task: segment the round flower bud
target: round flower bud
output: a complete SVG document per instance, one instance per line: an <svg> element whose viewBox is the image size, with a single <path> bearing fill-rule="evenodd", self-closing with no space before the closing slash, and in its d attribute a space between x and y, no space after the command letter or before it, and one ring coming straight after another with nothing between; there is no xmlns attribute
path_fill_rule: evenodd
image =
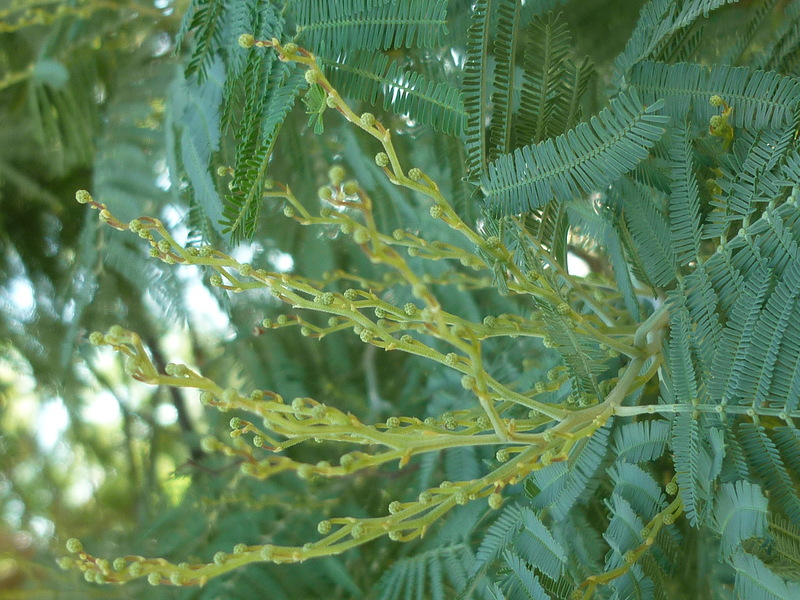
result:
<svg viewBox="0 0 800 600"><path fill-rule="evenodd" d="M356 460L353 455L348 453L341 456L339 461L341 466L346 470L348 470L354 464Z"/></svg>
<svg viewBox="0 0 800 600"><path fill-rule="evenodd" d="M496 460L501 463L505 463L509 460L510 456L509 449L503 448L496 451Z"/></svg>
<svg viewBox="0 0 800 600"><path fill-rule="evenodd" d="M161 582L161 577L160 573L152 572L148 574L147 579L148 583L153 586L159 585Z"/></svg>
<svg viewBox="0 0 800 600"><path fill-rule="evenodd" d="M360 116L360 120L361 124L365 127L372 127L375 123L376 120L373 114L366 112Z"/></svg>
<svg viewBox="0 0 800 600"><path fill-rule="evenodd" d="M209 281L210 285L215 287L219 287L223 285L222 276L217 273L210 275Z"/></svg>
<svg viewBox="0 0 800 600"><path fill-rule="evenodd" d="M571 307L566 303L560 303L556 308L557 313L562 316L568 315L571 311Z"/></svg>
<svg viewBox="0 0 800 600"><path fill-rule="evenodd" d="M418 497L418 501L423 504L426 504L431 502L433 498L433 494L429 491L425 491L421 493L420 493Z"/></svg>
<svg viewBox="0 0 800 600"><path fill-rule="evenodd" d="M370 239L370 235L368 230L364 227L360 227L356 229L353 235L353 238L356 243L360 245L366 244Z"/></svg>
<svg viewBox="0 0 800 600"><path fill-rule="evenodd" d="M279 315L276 319L277 324L281 326L283 326L287 324L289 320L287 316L282 314L283 315Z"/></svg>
<svg viewBox="0 0 800 600"><path fill-rule="evenodd" d="M386 317L387 315L386 311L382 308L381 307L377 307L373 310L375 315L378 319L382 319Z"/></svg>
<svg viewBox="0 0 800 600"><path fill-rule="evenodd" d="M90 583L94 582L95 572L93 571L87 570L83 572L83 574L84 580L89 583Z"/></svg>
<svg viewBox="0 0 800 600"><path fill-rule="evenodd" d="M295 54L298 50L298 45L292 42L289 42L283 46L284 54L289 55Z"/></svg>
<svg viewBox="0 0 800 600"><path fill-rule="evenodd" d="M546 384L541 381L537 381L534 387L536 393L540 394L545 392L547 388Z"/></svg>
<svg viewBox="0 0 800 600"><path fill-rule="evenodd" d="M710 126L712 129L716 129L720 127L725 124L725 118L720 115L713 115L709 121Z"/></svg>
<svg viewBox="0 0 800 600"><path fill-rule="evenodd" d="M367 329L363 329L360 333L359 335L362 342L367 343L368 343L373 339L375 334L372 330Z"/></svg>
<svg viewBox="0 0 800 600"><path fill-rule="evenodd" d="M455 366L458 362L458 356L456 353L450 352L445 357L445 363L446 365L451 367Z"/></svg>
<svg viewBox="0 0 800 600"><path fill-rule="evenodd" d="M380 167L386 167L389 163L389 159L388 155L384 152L380 152L376 154L375 159L376 164Z"/></svg>
<svg viewBox="0 0 800 600"><path fill-rule="evenodd" d="M401 336L400 341L405 344L411 344L414 342L414 338L410 335L409 334L405 334Z"/></svg>
<svg viewBox="0 0 800 600"><path fill-rule="evenodd" d="M483 323L485 326L490 328L495 326L496 322L496 318L494 316L488 315L490 316L486 316L483 320Z"/></svg>
<svg viewBox="0 0 800 600"><path fill-rule="evenodd" d="M476 423L477 427L480 429L484 430L489 428L490 427L490 423L489 418L484 415L482 415L477 418Z"/></svg>
<svg viewBox="0 0 800 600"><path fill-rule="evenodd" d="M671 495L675 495L678 491L678 487L676 483L671 481L666 485L665 490L667 494Z"/></svg>
<svg viewBox="0 0 800 600"><path fill-rule="evenodd" d="M259 435L255 435L253 438L253 445L258 448L260 448L264 445L265 441L263 437Z"/></svg>
<svg viewBox="0 0 800 600"><path fill-rule="evenodd" d="M386 424L387 428L391 429L395 429L400 427L401 426L401 422L399 418L395 416L391 417L389 417L386 422Z"/></svg>
<svg viewBox="0 0 800 600"><path fill-rule="evenodd" d="M233 550L233 554L239 555L244 553L247 552L247 545L243 543L239 543L234 546Z"/></svg>
<svg viewBox="0 0 800 600"><path fill-rule="evenodd" d="M178 571L176 571L171 573L169 578L172 585L178 586L182 585L183 581L183 574Z"/></svg>
<svg viewBox="0 0 800 600"><path fill-rule="evenodd" d="M268 561L273 559L274 553L274 547L270 545L265 545L260 550L259 554L262 560Z"/></svg>
<svg viewBox="0 0 800 600"><path fill-rule="evenodd" d="M339 165L335 165L330 169L328 174L329 178L333 185L338 186L344 179L346 175L345 169Z"/></svg>
<svg viewBox="0 0 800 600"><path fill-rule="evenodd" d="M143 566L141 562L133 562L129 568L129 572L132 577L138 577L142 574Z"/></svg>
<svg viewBox="0 0 800 600"><path fill-rule="evenodd" d="M246 264L242 264L239 268L239 273L243 276L248 277L252 275L253 271L253 267L249 264L244 263Z"/></svg>
<svg viewBox="0 0 800 600"><path fill-rule="evenodd" d="M338 99L333 96L330 95L326 96L325 101L326 105L330 108L336 108L338 105Z"/></svg>
<svg viewBox="0 0 800 600"><path fill-rule="evenodd" d="M434 205L430 207L430 216L435 219L437 219L441 218L442 214L443 211L441 206L439 205Z"/></svg>
<svg viewBox="0 0 800 600"><path fill-rule="evenodd" d="M82 189L77 191L75 196L77 201L82 204L85 204L93 201L93 198L87 190Z"/></svg>
<svg viewBox="0 0 800 600"><path fill-rule="evenodd" d="M399 241L403 239L405 235L405 232L401 229L395 229L392 234L392 236L395 240Z"/></svg>
<svg viewBox="0 0 800 600"><path fill-rule="evenodd" d="M331 522L327 520L323 520L318 523L317 528L318 532L323 535L327 535L331 530L332 526Z"/></svg>
<svg viewBox="0 0 800 600"><path fill-rule="evenodd" d="M349 180L344 183L342 188L345 195L350 196L354 196L358 193L359 187L357 181L353 180Z"/></svg>
<svg viewBox="0 0 800 600"><path fill-rule="evenodd" d="M58 567L65 571L70 569L75 566L75 561L69 557L62 557L56 560Z"/></svg>
<svg viewBox="0 0 800 600"><path fill-rule="evenodd" d="M357 291L351 288L348 288L343 294L345 298L351 301L353 301L357 299L358 295Z"/></svg>
<svg viewBox="0 0 800 600"><path fill-rule="evenodd" d="M322 419L326 416L328 409L324 404L318 404L312 408L311 413L312 418L317 419Z"/></svg>
<svg viewBox="0 0 800 600"><path fill-rule="evenodd" d="M351 528L350 534L354 539L358 539L363 537L366 532L366 526L362 523L357 523Z"/></svg>
<svg viewBox="0 0 800 600"><path fill-rule="evenodd" d="M417 306L410 302L404 305L404 311L406 315L410 316L414 316L417 312Z"/></svg>
<svg viewBox="0 0 800 600"><path fill-rule="evenodd" d="M295 208L289 205L286 205L283 209L283 215L290 218L295 216L296 214Z"/></svg>
<svg viewBox="0 0 800 600"><path fill-rule="evenodd" d="M90 334L89 338L89 342L93 345L97 346L101 345L105 343L105 336L101 332L95 331Z"/></svg>
<svg viewBox="0 0 800 600"><path fill-rule="evenodd" d="M422 178L422 173L420 169L416 168L409 169L408 176L412 181L418 181Z"/></svg>
<svg viewBox="0 0 800 600"><path fill-rule="evenodd" d="M466 505L469 499L465 491L460 490L456 492L454 497L456 504L461 505Z"/></svg>
<svg viewBox="0 0 800 600"><path fill-rule="evenodd" d="M491 508L496 510L500 508L503 503L503 499L501 494L495 492L490 495L488 499L488 503Z"/></svg>
<svg viewBox="0 0 800 600"><path fill-rule="evenodd" d="M554 340L549 335L545 335L543 339L542 340L542 344L543 344L545 348L555 348L556 344Z"/></svg>
<svg viewBox="0 0 800 600"><path fill-rule="evenodd" d="M399 531L390 531L388 535L389 539L393 541L400 541L402 537L402 533Z"/></svg>
<svg viewBox="0 0 800 600"><path fill-rule="evenodd" d="M329 186L321 186L318 190L318 197L323 200L328 201L333 197L333 192Z"/></svg>
<svg viewBox="0 0 800 600"><path fill-rule="evenodd" d="M240 418L238 417L234 417L230 419L229 425L232 429L236 429L241 428L243 424Z"/></svg>
<svg viewBox="0 0 800 600"><path fill-rule="evenodd" d="M66 548L68 552L73 553L78 553L82 552L83 548L82 543L78 539L74 538L69 538L66 543Z"/></svg>
<svg viewBox="0 0 800 600"><path fill-rule="evenodd" d="M461 385L464 389L469 390L473 389L476 385L476 381L474 377L468 375L464 375L461 379Z"/></svg>
<svg viewBox="0 0 800 600"><path fill-rule="evenodd" d="M318 74L314 71L309 69L305 72L304 77L307 83L311 85L315 84L317 82L318 78Z"/></svg>
<svg viewBox="0 0 800 600"><path fill-rule="evenodd" d="M213 562L217 565L221 565L225 563L228 557L228 556L225 552L219 551L214 554L213 558Z"/></svg>
<svg viewBox="0 0 800 600"><path fill-rule="evenodd" d="M723 99L718 95L712 95L709 101L712 106L718 107L723 105L724 103Z"/></svg>
<svg viewBox="0 0 800 600"><path fill-rule="evenodd" d="M255 43L255 37L251 34L246 33L240 35L238 39L238 43L240 47L245 48L251 48Z"/></svg>

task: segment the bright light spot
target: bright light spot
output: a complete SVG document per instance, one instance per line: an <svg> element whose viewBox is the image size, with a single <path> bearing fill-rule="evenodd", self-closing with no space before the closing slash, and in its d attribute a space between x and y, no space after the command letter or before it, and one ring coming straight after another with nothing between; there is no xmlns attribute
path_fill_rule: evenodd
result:
<svg viewBox="0 0 800 600"><path fill-rule="evenodd" d="M27 278L21 277L16 277L11 279L8 285L8 294L13 313L20 319L26 321L30 320L33 316L36 304L35 303L33 286Z"/></svg>
<svg viewBox="0 0 800 600"><path fill-rule="evenodd" d="M253 242L251 243L242 243L235 248L231 253L231 257L241 263L251 263L255 257L263 252L263 246L257 242Z"/></svg>
<svg viewBox="0 0 800 600"><path fill-rule="evenodd" d="M41 538L49 538L54 535L55 527L53 522L41 516L33 516L29 522L31 528L35 534Z"/></svg>
<svg viewBox="0 0 800 600"><path fill-rule="evenodd" d="M48 452L53 449L69 425L69 416L66 408L61 398L56 398L41 405L37 425L36 435L38 444L43 451Z"/></svg>
<svg viewBox="0 0 800 600"><path fill-rule="evenodd" d="M83 407L81 413L84 420L96 425L107 425L119 423L122 417L117 401L108 391L102 391L90 397Z"/></svg>
<svg viewBox="0 0 800 600"><path fill-rule="evenodd" d="M64 495L65 501L72 506L79 506L84 504L91 499L95 491L105 479L105 474L102 468L96 465L90 466L82 465L78 463L73 467L74 482L65 490Z"/></svg>
<svg viewBox="0 0 800 600"><path fill-rule="evenodd" d="M76 308L76 303L74 299L70 299L65 305L62 312L61 318L64 323L70 323L75 318Z"/></svg>
<svg viewBox="0 0 800 600"><path fill-rule="evenodd" d="M157 423L161 426L168 426L177 422L178 414L176 407L170 404L160 404L155 408L154 417Z"/></svg>
<svg viewBox="0 0 800 600"><path fill-rule="evenodd" d="M190 319L195 327L202 332L211 332L222 334L230 332L230 323L228 317L221 309L217 300L201 282L198 268L185 268L176 272L183 285L184 302L190 314Z"/></svg>
<svg viewBox="0 0 800 600"><path fill-rule="evenodd" d="M169 0L155 0L154 5L157 8L162 9L166 8L169 4Z"/></svg>
<svg viewBox="0 0 800 600"><path fill-rule="evenodd" d="M162 169L157 170L156 185L160 190L168 191L171 187L171 181L169 171L165 165L162 171Z"/></svg>
<svg viewBox="0 0 800 600"><path fill-rule="evenodd" d="M268 258L270 262L274 267L277 272L285 273L289 272L293 269L294 263L293 257L290 254L282 252L278 250L271 250L268 255Z"/></svg>
<svg viewBox="0 0 800 600"><path fill-rule="evenodd" d="M567 263L569 274L579 277L585 277L591 272L589 264L584 260L571 252L567 254Z"/></svg>

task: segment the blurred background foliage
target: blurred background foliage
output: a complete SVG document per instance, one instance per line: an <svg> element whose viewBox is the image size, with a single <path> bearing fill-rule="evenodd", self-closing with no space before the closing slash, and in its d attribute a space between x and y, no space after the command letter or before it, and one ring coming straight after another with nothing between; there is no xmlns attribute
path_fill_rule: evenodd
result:
<svg viewBox="0 0 800 600"><path fill-rule="evenodd" d="M199 441L209 431L226 431L229 416L202 411L196 397L130 383L116 357L88 345L88 333L117 323L140 333L159 364L181 359L222 384L274 389L286 397L313 396L372 420L394 414L436 416L467 399L456 377L413 358L378 354L351 337L331 336L317 343L283 328L263 336L255 325L280 309L267 295L224 296L196 271L161 268L131 237L100 228L95 215L73 201L75 189L86 188L124 219L146 214L163 218L187 244L205 239L224 247L227 242L197 206L176 149L185 109L180 100L191 36L179 52L175 42L186 0L71 0L66 2L7 0L0 3L0 598L243 598L268 587L272 598L360 598L387 584L398 557L442 555L454 586L472 551L467 544L486 507L467 505L424 541L405 545L377 542L362 550L304 565L259 565L239 570L198 590L175 590L136 583L120 588L90 586L54 565L67 537L77 536L98 555L196 556L204 560L238 542L264 543L274 538L287 545L313 536L315 523L336 508L336 514L370 515L437 478L479 471L484 456L470 448L416 461L397 473L378 472L330 482L302 482L291 476L262 482L242 478L233 461L203 454ZM283 127L300 135L282 135L272 163L272 172L291 183L298 198L314 198L330 164L341 163L375 198L382 230L418 228L428 207L391 185L370 165L375 151L329 113L324 118L325 134L315 137L299 104ZM272 270L291 270L314 277L340 269L361 278L375 274L365 258L331 233L302 229L280 216L280 205L262 209L255 239L232 250L235 257ZM610 60L622 49L642 5L642 0L572 0L563 7L580 58L588 53L596 63L598 91L608 82ZM463 159L453 141L376 108L369 109L397 129L400 151L425 167L468 220L478 214L462 181ZM502 357L519 355L521 346L509 339L494 347L487 364L504 379L539 376L551 366L532 354L508 362ZM502 296L465 293L444 299L451 309L473 320L509 309ZM450 48L463 48L469 2L454 0L449 4ZM728 8L716 21L720 39L736 34L724 24L739 21L746 2ZM214 163L233 164L234 136L228 129ZM461 66L456 52L441 57L444 69L457 84ZM430 62L413 49L402 60L423 70ZM445 226L425 237L459 243ZM223 195L227 181L214 175L214 184Z"/></svg>

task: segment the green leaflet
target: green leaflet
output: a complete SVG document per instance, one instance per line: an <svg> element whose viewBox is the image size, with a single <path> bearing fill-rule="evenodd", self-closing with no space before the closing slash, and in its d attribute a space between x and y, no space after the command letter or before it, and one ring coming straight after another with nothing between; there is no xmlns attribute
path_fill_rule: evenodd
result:
<svg viewBox="0 0 800 600"><path fill-rule="evenodd" d="M800 585L784 581L768 569L761 560L752 555L740 551L732 557L731 563L736 573L734 593L740 598L747 598L747 600L792 600L800 596Z"/></svg>
<svg viewBox="0 0 800 600"><path fill-rule="evenodd" d="M676 52L674 46L676 39L682 37L681 32L690 26L701 16L705 17L712 10L724 5L733 3L738 0L688 0L684 3L673 0L650 0L642 9L636 26L623 51L614 61L613 85L618 88L622 86L631 68L641 61L651 60L665 54L674 56ZM690 40L690 37L684 37L684 43Z"/></svg>
<svg viewBox="0 0 800 600"><path fill-rule="evenodd" d="M263 192L268 182L267 169L277 136L285 120L292 108L300 91L307 86L302 70L293 66L282 68L278 75L273 76L263 108L263 113L257 147L253 155L243 157L244 164L237 163L232 193L226 196L222 223L224 232L230 233L232 243L245 238L252 238L255 232Z"/></svg>
<svg viewBox="0 0 800 600"><path fill-rule="evenodd" d="M318 54L330 57L346 50L385 50L393 48L430 47L441 46L446 29L447 0L409 0L401 3L372 3L372 7L356 13L350 13L333 11L328 17L308 22L299 28L298 42Z"/></svg>
<svg viewBox="0 0 800 600"><path fill-rule="evenodd" d="M718 95L734 108L730 121L734 127L781 128L791 119L793 111L800 100L800 83L795 78L783 76L774 72L754 71L746 67L734 67L727 65L719 65L709 69L697 63L681 63L673 65L662 63L647 62L635 65L631 71L630 82L640 91L643 102L648 103L664 99L664 113L676 119L683 119L690 110L693 122L697 124L707 124L712 115L719 114L721 110L710 105L709 98L713 95Z"/></svg>
<svg viewBox="0 0 800 600"><path fill-rule="evenodd" d="M721 536L720 554L724 557L729 557L740 549L743 542L753 537L765 537L768 511L767 500L757 485L744 481L738 481L734 483L723 484L717 494L715 500L713 526Z"/></svg>
<svg viewBox="0 0 800 600"><path fill-rule="evenodd" d="M635 167L637 163L647 156L649 150L663 134L667 118L656 113L661 107L660 101L644 107L633 89L611 101L610 105L587 123L582 123L561 136L538 144L518 149L513 153L502 156L489 165L481 180L481 188L490 210L502 214L522 213L540 207L553 195L564 200L570 200L583 193L604 187Z"/></svg>
<svg viewBox="0 0 800 600"><path fill-rule="evenodd" d="M516 63L516 47L519 34L520 4L515 0L500 0L497 9L497 22L493 44L495 60L494 81L494 92L491 99L493 107L489 129L490 146L488 159L490 160L501 154L509 152L512 148L514 89L514 82Z"/></svg>
<svg viewBox="0 0 800 600"><path fill-rule="evenodd" d="M561 22L551 13L546 21L537 17L531 23L528 29L524 58L525 67L522 86L519 116L515 141L517 147L539 142L553 135L561 134L565 130L557 131L558 127L554 116L558 110L565 114L565 121L570 121L570 115L576 115L578 111L578 101L588 82L589 69L583 69L582 77L578 73L574 63L569 63L573 68L572 81L568 83L569 78L567 57L571 43L569 32L565 23ZM567 103L564 93L569 85L574 96ZM564 126L573 126L565 122Z"/></svg>
<svg viewBox="0 0 800 600"><path fill-rule="evenodd" d="M333 19L340 19L372 9L378 6L387 4L388 0L289 0L288 7L293 14L298 25L305 26L313 23L329 21Z"/></svg>
<svg viewBox="0 0 800 600"><path fill-rule="evenodd" d="M693 159L693 151L689 127L684 124L675 128L670 149L671 177L671 192L669 200L669 217L672 246L675 252L678 264L684 265L697 260L700 250L700 200Z"/></svg>
<svg viewBox="0 0 800 600"><path fill-rule="evenodd" d="M754 471L763 481L766 488L773 496L783 511L792 521L796 526L800 521L800 500L791 477L787 471L784 461L777 447L762 425L756 425L752 423L744 422L739 427L739 438L748 463Z"/></svg>
<svg viewBox="0 0 800 600"><path fill-rule="evenodd" d="M478 181L486 165L488 152L485 131L486 116L489 104L491 76L489 70L490 12L491 0L477 0L473 10L467 36L466 55L463 80L464 106L467 112L465 131L466 168L471 181Z"/></svg>
<svg viewBox="0 0 800 600"><path fill-rule="evenodd" d="M663 453L669 440L669 424L664 421L641 421L643 422L629 423L621 426L615 430L612 442L612 450L618 461L626 461L631 463L648 462L659 458Z"/></svg>

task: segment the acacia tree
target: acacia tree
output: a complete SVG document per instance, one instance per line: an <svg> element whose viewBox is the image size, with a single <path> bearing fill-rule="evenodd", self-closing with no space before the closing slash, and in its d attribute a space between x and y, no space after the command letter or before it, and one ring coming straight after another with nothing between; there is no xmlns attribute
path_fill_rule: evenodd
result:
<svg viewBox="0 0 800 600"><path fill-rule="evenodd" d="M194 484L175 510L164 512L161 533L179 543L104 560L73 538L61 566L80 569L91 582L205 586L200 595L219 594L229 576L296 596L556 598L793 597L797 594L797 405L800 382L798 330L797 117L800 87L793 73L799 3L764 2L745 9L720 0L646 2L624 47L607 62L579 59L566 23L585 29L582 9L568 4L565 18L552 11L560 1L297 2L192 2L177 35L178 48L190 44L182 75L173 81L163 114L172 191L189 202L182 241L171 227L97 188L76 195L117 231L108 240L138 234L153 259L172 269L200 266L236 318L235 378L198 359L159 365L159 350L132 329L115 326L88 339L119 351L129 377L152 385L200 392L209 432L190 472ZM289 564L316 562L326 574L297 581ZM227 245L249 242L256 255L245 261ZM582 258L588 274L578 274L570 258Z"/></svg>

